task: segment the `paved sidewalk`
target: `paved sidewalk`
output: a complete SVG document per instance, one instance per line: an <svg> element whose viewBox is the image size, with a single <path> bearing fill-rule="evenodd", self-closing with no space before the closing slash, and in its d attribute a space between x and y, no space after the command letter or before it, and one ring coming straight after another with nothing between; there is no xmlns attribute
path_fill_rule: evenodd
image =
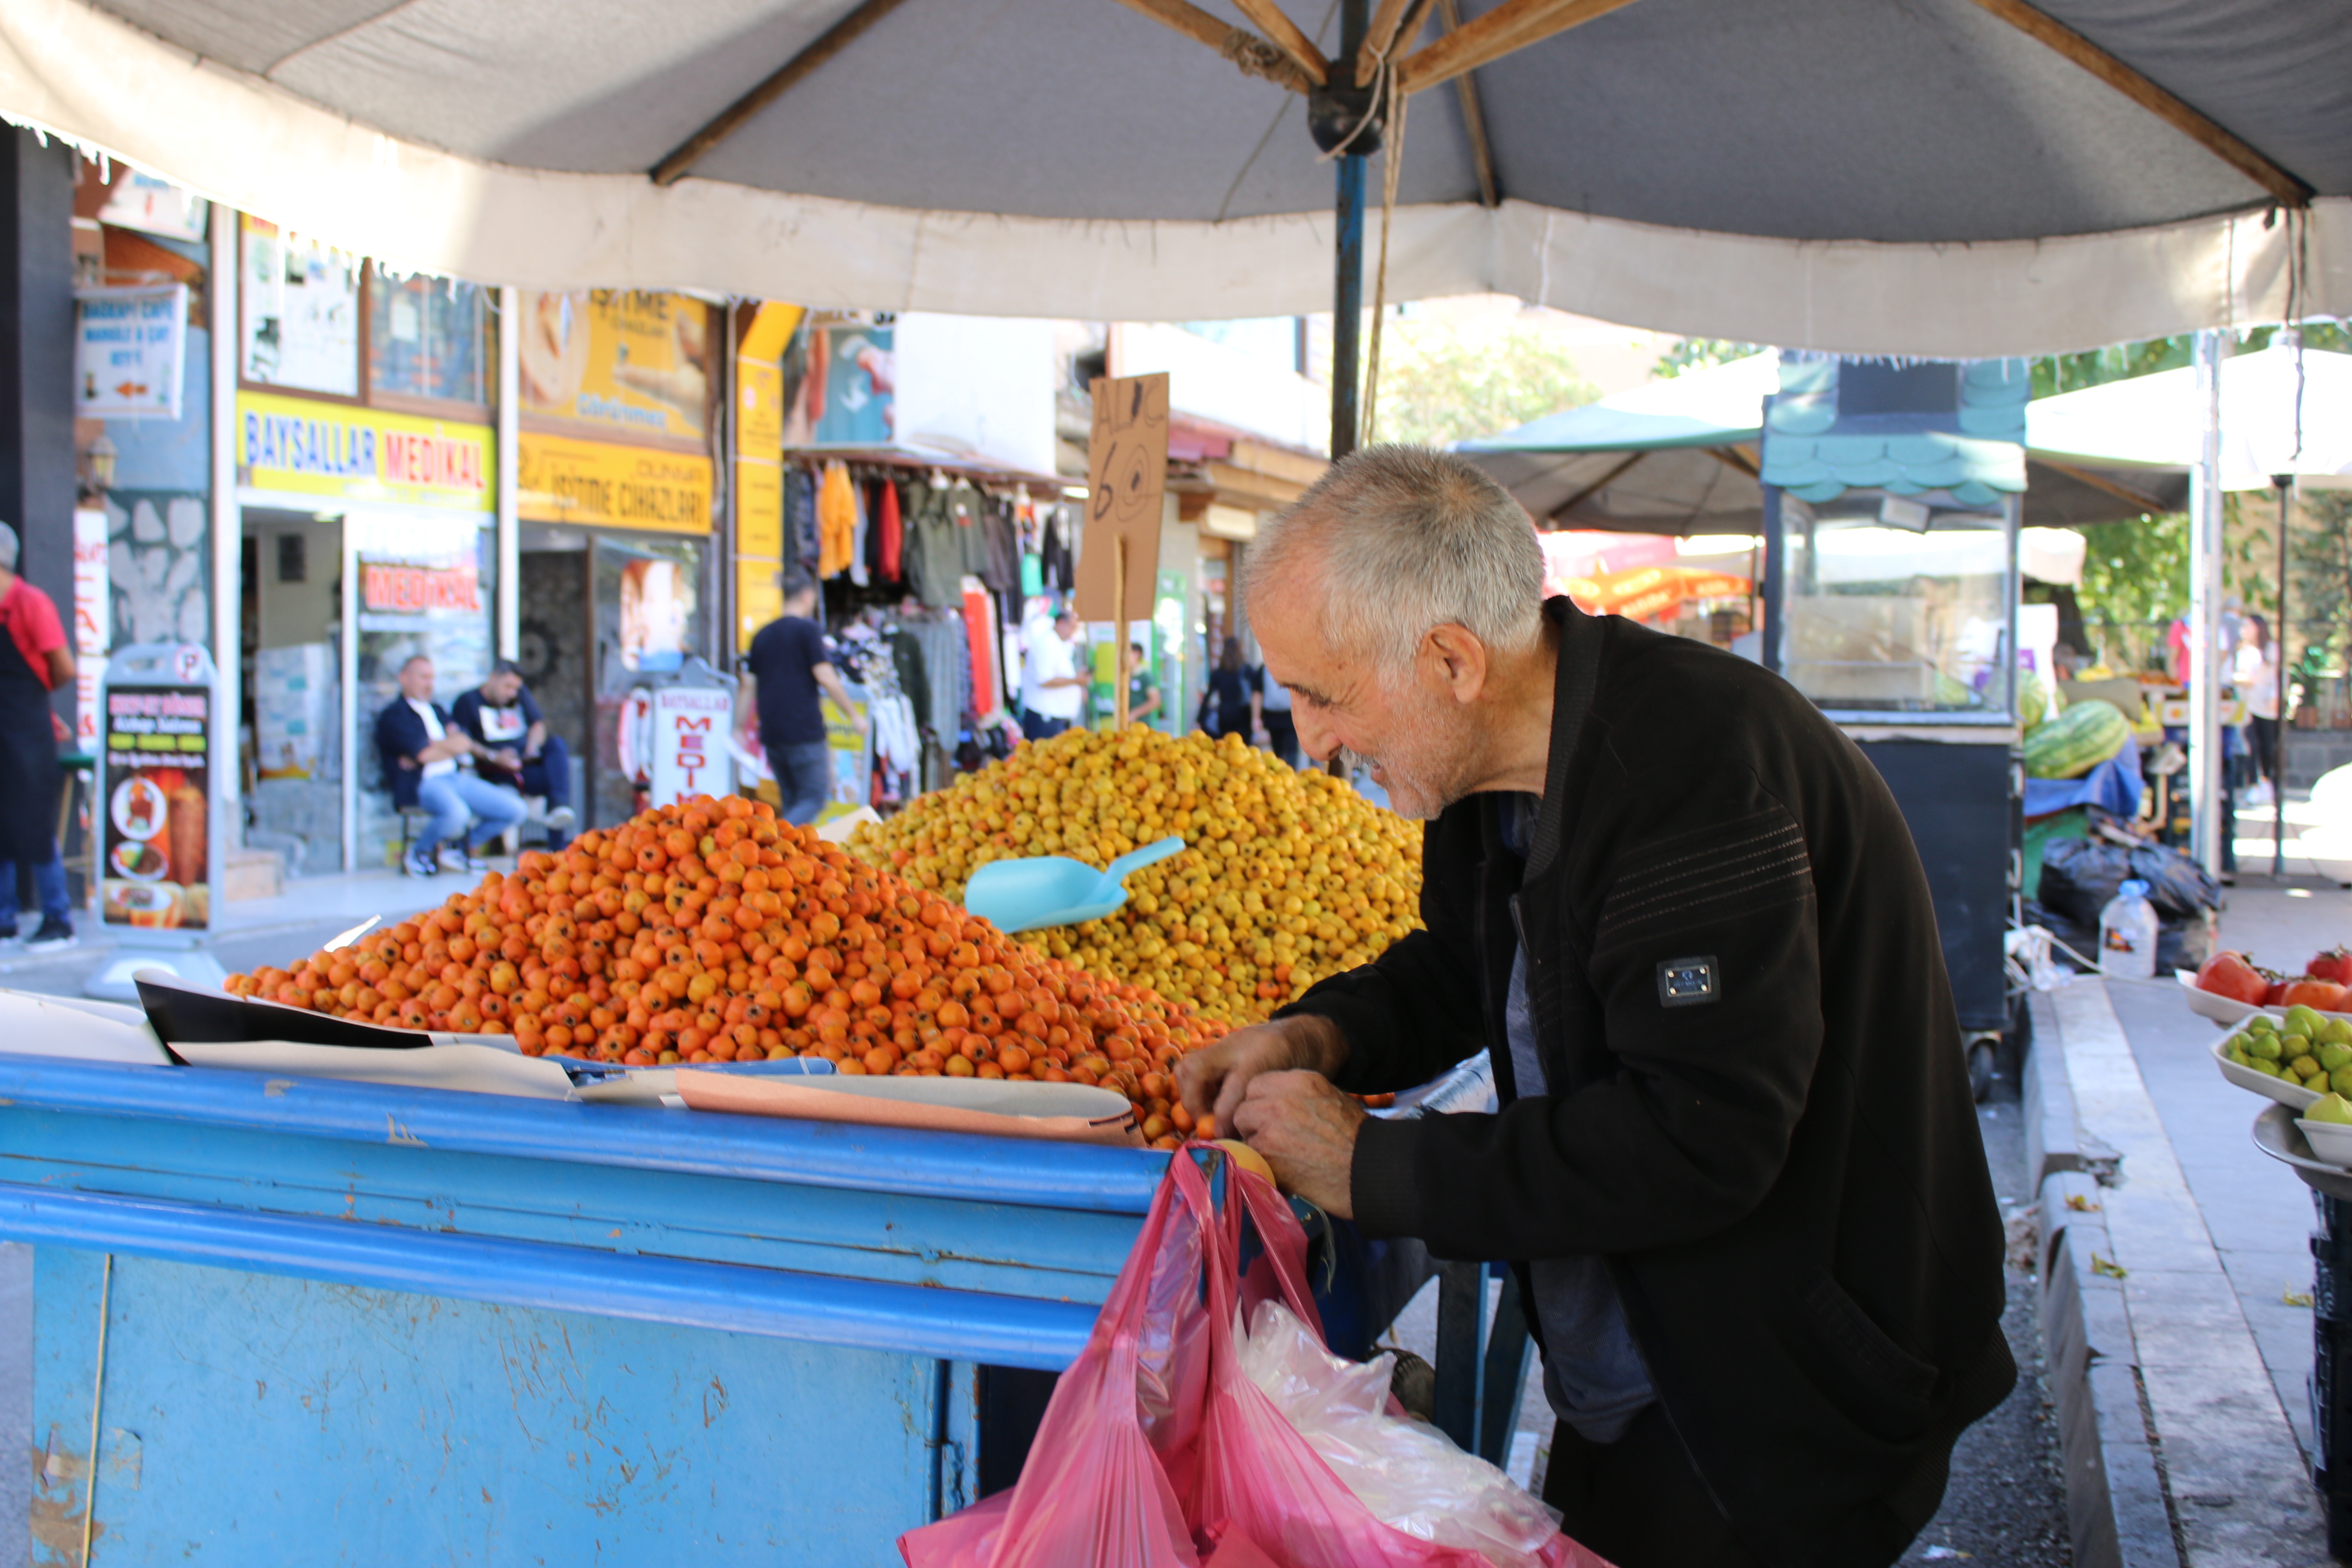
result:
<svg viewBox="0 0 2352 1568"><path fill-rule="evenodd" d="M2312 1202L2299 1179L2253 1148L2251 1123L2266 1102L2223 1081L2209 1056L2217 1031L2186 1008L2172 982L2114 983L2085 977L2041 1001L2042 1073L2044 1147L2069 1140L2051 1097L2069 1094L2079 1143L2044 1160L2045 1320L2075 1342L2060 1381L2083 1563L2317 1565L2327 1563L2326 1512L2311 1485ZM2272 967L2297 971L2313 952L2352 937L2352 895L2315 879L2246 877L2231 894L2220 940ZM2111 1183L2066 1170L2121 1156ZM2088 1535L2080 1505L2096 1492L2105 1510Z"/></svg>

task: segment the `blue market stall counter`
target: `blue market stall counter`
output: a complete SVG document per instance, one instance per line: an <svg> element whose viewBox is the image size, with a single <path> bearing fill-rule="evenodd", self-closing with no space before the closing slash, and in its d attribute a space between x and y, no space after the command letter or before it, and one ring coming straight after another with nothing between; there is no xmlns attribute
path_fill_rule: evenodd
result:
<svg viewBox="0 0 2352 1568"><path fill-rule="evenodd" d="M0 1055L0 1237L35 1243L35 1563L78 1563L93 1483L92 1559L122 1565L187 1560L374 1563L396 1558L483 1563L888 1563L898 1533L977 1499L986 1468L1018 1467L1019 1454L990 1456L992 1409L1030 1404L1049 1373L1073 1359L1125 1258L1169 1156L1139 1151L36 1056Z"/></svg>

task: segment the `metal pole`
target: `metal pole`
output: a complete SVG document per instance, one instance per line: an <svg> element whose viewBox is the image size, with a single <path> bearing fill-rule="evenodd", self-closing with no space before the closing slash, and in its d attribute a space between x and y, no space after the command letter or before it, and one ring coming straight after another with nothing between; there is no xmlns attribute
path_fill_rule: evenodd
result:
<svg viewBox="0 0 2352 1568"><path fill-rule="evenodd" d="M244 845L241 790L242 626L242 526L238 485L240 422L236 404L241 331L238 211L216 200L210 205L208 292L210 300L209 378L211 471L209 504L212 591L212 639L215 670L209 774L210 873L216 888L227 851ZM208 922L217 928L217 908Z"/></svg>
<svg viewBox="0 0 2352 1568"><path fill-rule="evenodd" d="M2287 710L2287 634L2289 591L2289 531L2291 513L2291 476L2281 475L2273 477L2279 494L2279 574L2276 622L2273 633L2275 698L2273 738L2273 874L2275 879L2284 875L2284 802Z"/></svg>
<svg viewBox="0 0 2352 1568"><path fill-rule="evenodd" d="M1330 458L1335 461L1354 451L1360 442L1360 343L1362 323L1362 261L1365 205L1365 157L1350 153L1337 159L1337 232L1332 363ZM1367 26L1367 0L1341 0L1341 46L1334 59L1334 73L1350 72Z"/></svg>
<svg viewBox="0 0 2352 1568"><path fill-rule="evenodd" d="M1786 582L1786 544L1782 519L1782 494L1779 486L1765 484L1762 490L1763 569L1760 663L1766 669L1779 674L1782 668L1781 639L1785 613Z"/></svg>
<svg viewBox="0 0 2352 1568"><path fill-rule="evenodd" d="M516 659L520 652L519 516L519 388L520 342L522 332L520 289L507 285L498 290L498 340L495 498L497 575L495 643L499 658Z"/></svg>
<svg viewBox="0 0 2352 1568"><path fill-rule="evenodd" d="M2220 816L2221 774L2219 707L2221 580L2222 517L2219 474L2221 435L2220 375L2223 343L2219 331L2208 329L2196 334L2193 363L2195 392L2200 428L2200 447L2190 495L2189 716L2192 858L2218 878L2221 864L2221 835L2234 828Z"/></svg>

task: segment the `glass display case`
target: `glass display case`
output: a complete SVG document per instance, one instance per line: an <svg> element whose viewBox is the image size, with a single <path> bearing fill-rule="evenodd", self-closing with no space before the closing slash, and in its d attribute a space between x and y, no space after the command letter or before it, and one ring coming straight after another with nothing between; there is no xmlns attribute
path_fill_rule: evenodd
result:
<svg viewBox="0 0 2352 1568"><path fill-rule="evenodd" d="M1862 721L2009 722L2012 706L2018 561L2016 509L1947 510L1859 491L1817 508L1790 496L1780 496L1777 667L1790 682L1834 717Z"/></svg>

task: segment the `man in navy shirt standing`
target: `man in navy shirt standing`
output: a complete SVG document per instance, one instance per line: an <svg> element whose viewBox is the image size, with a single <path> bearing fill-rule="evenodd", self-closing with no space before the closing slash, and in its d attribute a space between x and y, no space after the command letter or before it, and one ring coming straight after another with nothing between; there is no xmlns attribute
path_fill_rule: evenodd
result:
<svg viewBox="0 0 2352 1568"><path fill-rule="evenodd" d="M830 658L822 630L811 617L816 601L816 585L803 580L787 587L783 615L756 634L747 658L749 671L740 697L737 732L740 742L756 713L761 742L782 798L779 815L793 825L814 823L830 794L832 763L820 701L820 690L846 713L854 711L849 694Z"/></svg>
<svg viewBox="0 0 2352 1568"><path fill-rule="evenodd" d="M568 749L562 736L551 733L516 663L500 658L479 687L460 694L451 707L451 721L477 742L476 769L480 776L528 797L542 797L546 803L547 848L562 849L576 815L569 804L571 771Z"/></svg>

